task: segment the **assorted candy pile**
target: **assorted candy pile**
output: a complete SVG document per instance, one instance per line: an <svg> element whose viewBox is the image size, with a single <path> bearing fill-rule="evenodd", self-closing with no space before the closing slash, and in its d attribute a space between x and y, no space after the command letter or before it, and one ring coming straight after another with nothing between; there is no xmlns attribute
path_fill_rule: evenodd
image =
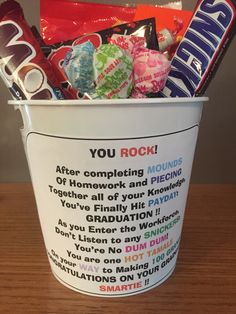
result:
<svg viewBox="0 0 236 314"><path fill-rule="evenodd" d="M194 13L186 24L187 12L183 17L183 11L149 6L144 12L151 12L149 16L143 16L143 11L137 8L134 15L134 8L127 8L126 16L133 19L125 23L91 33L80 35L69 40L50 43L45 37L41 37L35 28L31 28L26 22L21 6L15 0L8 0L0 5L0 75L4 81L15 99L106 99L129 98L166 97L191 97L201 95L205 92L212 76L235 33L235 27L236 5L235 0L224 0L220 1L199 0ZM158 29L159 16L166 16L167 20L171 15L172 27L165 27ZM114 10L113 6L99 5L110 8ZM135 20L139 16L144 19Z"/></svg>
<svg viewBox="0 0 236 314"><path fill-rule="evenodd" d="M103 30L81 36L71 40L63 41L50 45L42 44L42 38L38 37L42 49L50 62L56 73L61 85L68 98L88 98L92 99L101 98L118 98L139 97L146 97L146 93L141 93L140 88L144 91L146 84L148 90L152 80L155 87L151 92L157 91L157 87L159 84L157 74L160 70L160 63L164 64L161 73L161 80L164 72L166 72L166 62L170 71L170 61L158 51L158 44L156 32L155 18L150 18L129 23L122 24ZM144 48L152 53L148 64L144 57ZM154 71L153 67L154 63L158 65ZM150 73L147 75L148 69L152 66ZM139 86L142 81L142 87ZM162 88L164 87L164 83L162 83Z"/></svg>
<svg viewBox="0 0 236 314"><path fill-rule="evenodd" d="M167 77L170 70L170 62L163 54L158 51L149 49L145 47L145 38L132 35L119 35L111 37L110 43L102 44L96 49L89 40L81 44L73 46L66 55L62 67L65 72L67 77L73 88L80 92L82 95L86 94L90 98L105 98L109 99L113 98L144 97L150 93L158 92L164 88Z"/></svg>

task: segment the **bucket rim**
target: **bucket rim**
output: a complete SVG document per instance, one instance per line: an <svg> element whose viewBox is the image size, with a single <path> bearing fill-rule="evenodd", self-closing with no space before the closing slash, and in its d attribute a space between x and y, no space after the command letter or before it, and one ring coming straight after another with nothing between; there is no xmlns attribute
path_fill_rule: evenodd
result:
<svg viewBox="0 0 236 314"><path fill-rule="evenodd" d="M179 98L181 97L163 98L146 98L136 99L132 98L124 99L98 99L88 100L69 99L61 100L42 100L44 99L36 100L9 100L8 103L9 105L20 106L53 106L51 105L58 106L88 106L100 105L104 106L109 105L125 105L131 104L136 105L161 104L165 104L196 103L200 103L208 101L210 97L203 96L205 97L185 97Z"/></svg>

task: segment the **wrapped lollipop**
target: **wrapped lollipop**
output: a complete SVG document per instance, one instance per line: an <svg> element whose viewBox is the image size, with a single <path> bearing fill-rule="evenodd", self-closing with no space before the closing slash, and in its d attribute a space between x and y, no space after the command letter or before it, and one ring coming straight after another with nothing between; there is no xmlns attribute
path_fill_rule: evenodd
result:
<svg viewBox="0 0 236 314"><path fill-rule="evenodd" d="M133 97L140 98L142 94L144 96L152 93L156 93L163 89L165 85L170 69L170 62L165 55L157 51L144 48L140 48L135 51L134 57L133 74L134 78L134 88Z"/></svg>
<svg viewBox="0 0 236 314"><path fill-rule="evenodd" d="M132 98L141 98L146 97L150 94L155 94L160 91L164 87L168 74L170 70L170 62L165 55L156 50L149 49L145 47L145 42L142 37L137 36L133 35L120 35L114 34L111 38L110 42L118 46L126 51L131 57L133 61L133 69L134 87L132 93Z"/></svg>
<svg viewBox="0 0 236 314"><path fill-rule="evenodd" d="M117 46L112 44L104 44L99 47L94 54L95 81L96 87L96 92L99 97L104 98L128 98L131 93L133 85L133 77L132 73L133 67L132 57L124 50Z"/></svg>
<svg viewBox="0 0 236 314"><path fill-rule="evenodd" d="M113 34L110 40L110 43L115 45L121 48L126 51L132 56L134 55L135 51L139 48L145 47L146 45L146 41L145 37L142 37L134 35L129 35Z"/></svg>
<svg viewBox="0 0 236 314"><path fill-rule="evenodd" d="M74 88L82 95L87 93L90 94L94 94L95 90L94 77L93 61L93 57L95 50L93 45L90 40L79 45L73 46L66 55L63 63L63 67L66 74L73 88Z"/></svg>

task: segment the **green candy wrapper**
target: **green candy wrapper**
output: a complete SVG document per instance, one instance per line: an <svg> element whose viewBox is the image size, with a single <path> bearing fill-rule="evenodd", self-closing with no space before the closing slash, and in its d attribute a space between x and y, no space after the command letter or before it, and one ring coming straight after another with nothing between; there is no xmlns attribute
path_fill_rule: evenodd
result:
<svg viewBox="0 0 236 314"><path fill-rule="evenodd" d="M128 98L131 93L133 85L133 77L132 73L133 67L132 58L127 52L115 45L109 44L103 44L98 48L94 54L94 68L96 89L96 93L99 98Z"/></svg>

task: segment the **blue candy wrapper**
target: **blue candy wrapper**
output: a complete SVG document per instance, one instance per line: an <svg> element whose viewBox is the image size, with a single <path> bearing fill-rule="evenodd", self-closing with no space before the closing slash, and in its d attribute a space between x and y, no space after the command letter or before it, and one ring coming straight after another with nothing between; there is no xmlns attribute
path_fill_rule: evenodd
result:
<svg viewBox="0 0 236 314"><path fill-rule="evenodd" d="M93 57L95 50L93 44L89 41L73 46L67 54L64 60L63 65L64 70L72 86L82 94L86 93L91 94L95 93L94 76L93 61Z"/></svg>

